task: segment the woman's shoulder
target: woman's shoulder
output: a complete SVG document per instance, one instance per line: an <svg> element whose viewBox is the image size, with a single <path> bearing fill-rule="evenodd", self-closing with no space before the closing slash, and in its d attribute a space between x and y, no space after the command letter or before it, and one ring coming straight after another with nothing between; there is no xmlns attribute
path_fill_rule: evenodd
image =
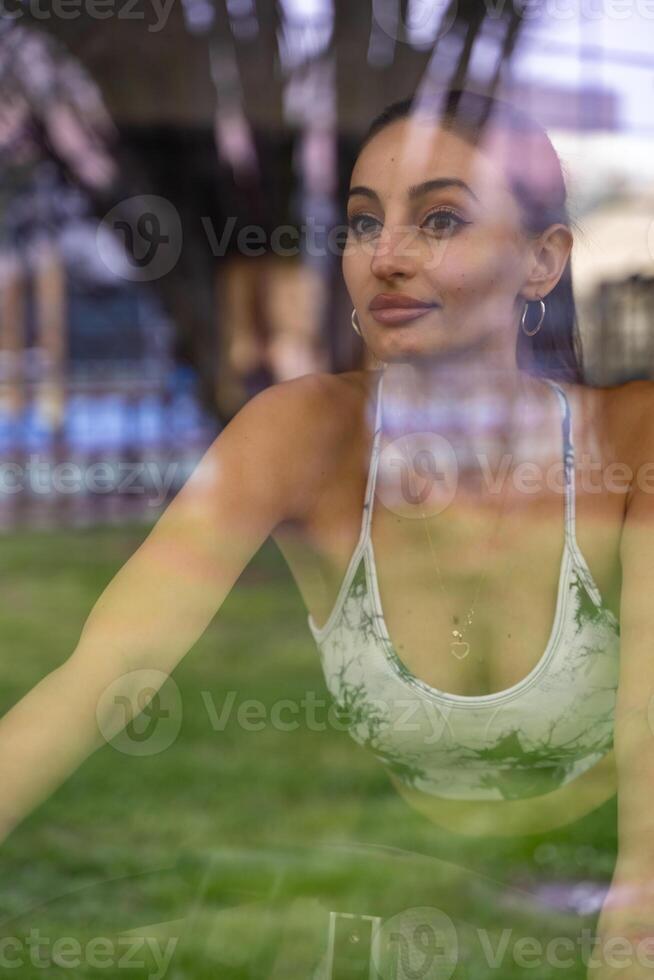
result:
<svg viewBox="0 0 654 980"><path fill-rule="evenodd" d="M245 403L244 408L254 402L261 403L277 401L282 402L291 402L306 401L309 408L318 398L327 398L331 395L337 394L342 395L349 391L354 392L362 389L366 382L361 376L370 372L356 371L333 373L325 371L315 371L273 383L262 389Z"/></svg>
<svg viewBox="0 0 654 980"><path fill-rule="evenodd" d="M635 467L646 459L654 460L654 380L638 379L610 386L593 386L566 383L561 385L565 390L583 410L584 420L595 437L601 434L603 441L613 460Z"/></svg>
<svg viewBox="0 0 654 980"><path fill-rule="evenodd" d="M628 416L637 417L642 417L644 421L651 417L654 409L654 380L646 379L639 379L626 382L615 386L600 388L601 396L609 401L616 411L620 411Z"/></svg>
<svg viewBox="0 0 654 980"><path fill-rule="evenodd" d="M346 372L342 374L315 372L276 383L263 389L247 401L217 436L207 453L202 472L232 481L229 496L244 484L253 489L253 501L263 501L267 507L273 499L279 501L278 512L284 514L283 522L300 522L310 519L326 488L331 488L347 469L361 428L358 418L367 383L362 372Z"/></svg>
<svg viewBox="0 0 654 980"><path fill-rule="evenodd" d="M644 440L649 441L654 431L654 380L639 379L612 386L596 388L596 398L603 411L604 416L610 421L612 434L617 444L627 447L637 448Z"/></svg>
<svg viewBox="0 0 654 980"><path fill-rule="evenodd" d="M240 418L240 430L246 440L253 439L275 449L275 453L286 466L291 465L296 472L300 459L315 474L327 475L345 460L349 460L351 450L358 444L365 421L365 407L367 399L371 394L378 372L364 371L349 371L340 373L314 372L268 386L248 401L235 418Z"/></svg>
<svg viewBox="0 0 654 980"><path fill-rule="evenodd" d="M352 430L355 419L372 391L378 372L361 370L337 373L313 372L271 385L254 398L261 403L262 414L276 406L293 414L298 430L303 428L314 437L318 432L327 435L331 432L336 435ZM268 418L274 422L274 414Z"/></svg>
<svg viewBox="0 0 654 980"><path fill-rule="evenodd" d="M304 387L311 389L321 390L326 397L335 396L339 400L343 398L353 398L359 400L368 396L375 385L375 381L379 378L381 372L369 370L354 370L337 373L326 372L314 372L295 379L289 384L296 384L299 388Z"/></svg>
<svg viewBox="0 0 654 980"><path fill-rule="evenodd" d="M615 387L606 396L612 408L614 437L624 449L625 457L634 470L644 463L654 462L654 381L646 379L631 381Z"/></svg>

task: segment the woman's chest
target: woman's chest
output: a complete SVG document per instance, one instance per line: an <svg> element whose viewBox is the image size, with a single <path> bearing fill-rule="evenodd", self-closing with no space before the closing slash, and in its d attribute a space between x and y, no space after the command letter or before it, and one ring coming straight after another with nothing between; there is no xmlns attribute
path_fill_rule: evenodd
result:
<svg viewBox="0 0 654 980"><path fill-rule="evenodd" d="M527 678L559 646L585 645L588 641L578 622L578 613L585 610L593 620L597 610L583 574L587 571L605 607L618 616L620 518L606 506L600 509L595 498L589 512L579 497L575 524L566 524L564 507L532 503L512 506L499 522L494 514L485 520L459 512L450 516L447 532L440 535L433 524L417 522L410 528L380 508L372 529L373 542L367 568L374 612L383 624L386 641L411 674L438 690L458 695L479 696L507 690Z"/></svg>
<svg viewBox="0 0 654 980"><path fill-rule="evenodd" d="M424 517L424 508L396 508L391 504L386 480L393 477L393 466L379 466L368 527L367 576L388 641L411 674L439 690L462 695L481 695L507 689L528 675L541 660L551 640L567 583L578 560L586 566L605 606L617 617L619 610L619 546L626 485L617 478L615 445L599 431L592 409L582 406L573 424L575 456L570 485L566 485L559 426L551 426L548 439L536 439L493 475L486 464L484 479L496 479L497 502L479 507L466 493L455 495L444 511ZM323 499L323 506L301 536L281 533L277 539L316 624L323 625L332 611L362 532L363 475L351 463Z"/></svg>

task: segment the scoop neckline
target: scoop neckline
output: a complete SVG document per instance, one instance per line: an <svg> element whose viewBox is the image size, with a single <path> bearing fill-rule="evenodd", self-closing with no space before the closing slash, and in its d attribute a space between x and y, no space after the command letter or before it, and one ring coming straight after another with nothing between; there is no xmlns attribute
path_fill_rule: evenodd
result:
<svg viewBox="0 0 654 980"><path fill-rule="evenodd" d="M373 628L376 636L382 644L386 658L399 679L434 700L471 708L512 699L531 687L548 665L554 655L567 610L567 585L569 573L573 565L568 542L564 539L560 563L555 609L549 636L544 651L536 663L526 675L510 687L483 695L460 695L442 690L417 677L400 658L390 637L381 603L372 538L369 536L364 553L364 559L373 605Z"/></svg>

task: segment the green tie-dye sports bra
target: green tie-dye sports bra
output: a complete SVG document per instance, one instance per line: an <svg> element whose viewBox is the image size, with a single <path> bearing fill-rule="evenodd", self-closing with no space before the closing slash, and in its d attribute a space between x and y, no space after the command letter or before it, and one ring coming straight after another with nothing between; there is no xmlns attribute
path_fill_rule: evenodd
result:
<svg viewBox="0 0 654 980"><path fill-rule="evenodd" d="M544 653L533 669L519 682L502 691L480 696L448 694L415 677L402 662L391 643L382 612L370 533L381 434L383 373L378 388L375 427L359 540L352 555L333 609L323 627L318 628L309 613L308 623L319 650L325 680L343 722L356 742L366 746L409 786L437 796L462 799L515 799L544 794L569 782L597 763L612 747L619 660L619 624L614 614L606 607L576 541L574 461L570 407L562 387L548 380L558 396L562 414L565 485L565 532L554 621Z"/></svg>

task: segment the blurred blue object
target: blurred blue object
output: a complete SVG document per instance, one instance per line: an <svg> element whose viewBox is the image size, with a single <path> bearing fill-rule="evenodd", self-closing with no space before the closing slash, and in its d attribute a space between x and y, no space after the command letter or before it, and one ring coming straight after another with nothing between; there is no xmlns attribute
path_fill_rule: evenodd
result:
<svg viewBox="0 0 654 980"><path fill-rule="evenodd" d="M26 451L37 452L49 448L53 442L54 431L46 416L40 411L37 403L32 403L27 406L19 422L18 430L21 438L22 446Z"/></svg>
<svg viewBox="0 0 654 980"><path fill-rule="evenodd" d="M127 428L126 424L124 399L120 395L112 394L99 396L80 393L71 396L67 403L64 426L66 441L72 449L79 451L104 450L113 450L120 448Z"/></svg>

